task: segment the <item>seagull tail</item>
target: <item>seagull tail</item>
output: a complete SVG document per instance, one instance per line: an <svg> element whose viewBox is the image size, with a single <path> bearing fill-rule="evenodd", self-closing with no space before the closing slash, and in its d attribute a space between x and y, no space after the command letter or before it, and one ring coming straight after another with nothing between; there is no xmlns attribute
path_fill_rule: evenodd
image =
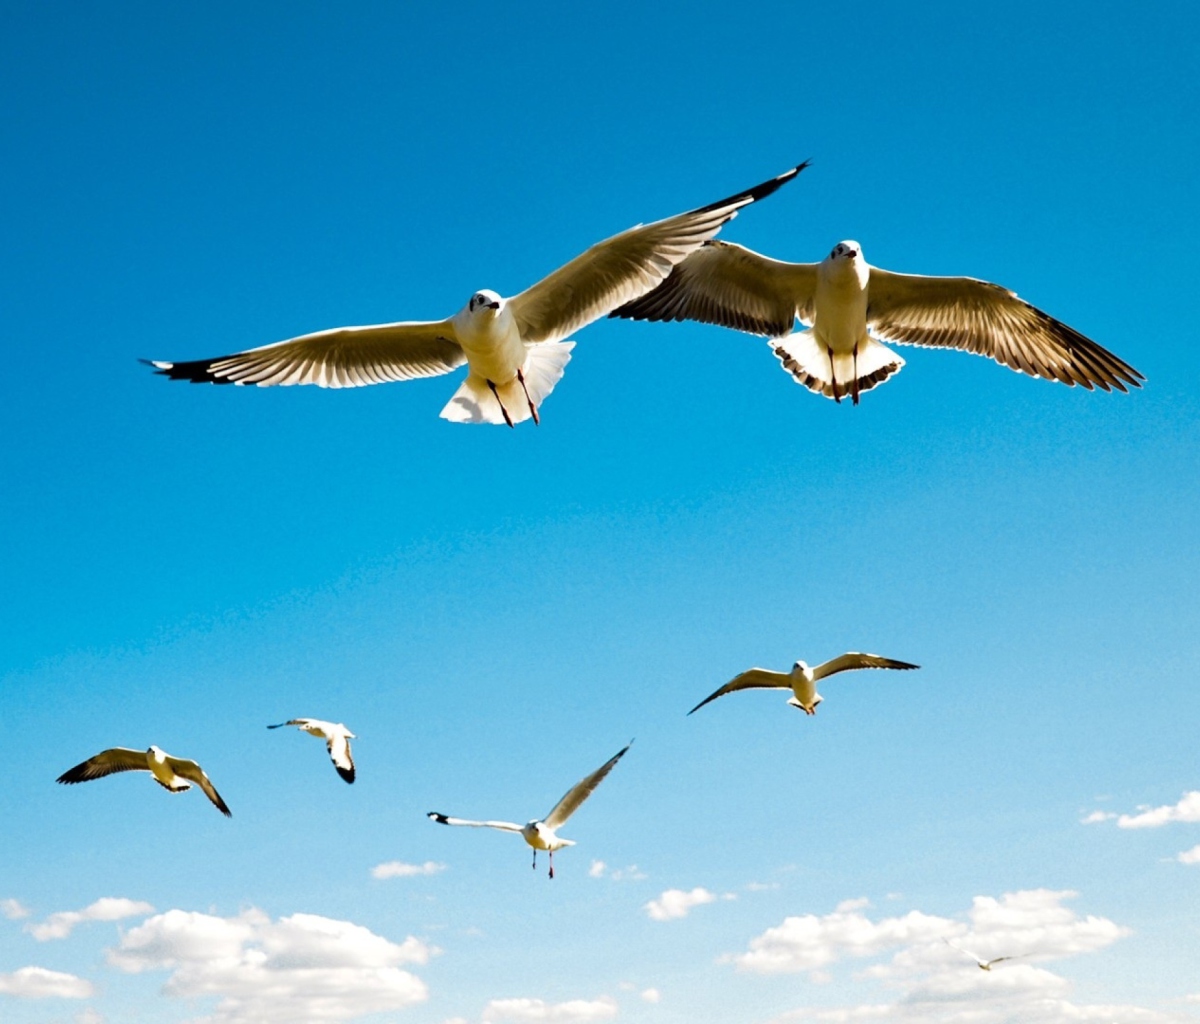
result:
<svg viewBox="0 0 1200 1024"><path fill-rule="evenodd" d="M529 347L522 370L524 387L517 378L497 387L494 394L486 381L470 373L441 412L441 417L452 422L506 424L505 409L513 425L531 417L529 402L538 408L562 377L575 342L538 343Z"/></svg>
<svg viewBox="0 0 1200 1024"><path fill-rule="evenodd" d="M828 349L817 340L810 330L780 338L769 339L769 344L785 370L798 382L812 391L830 398L849 398L873 388L901 370L904 359L879 342L869 338L859 348L856 359L852 353L830 355Z"/></svg>

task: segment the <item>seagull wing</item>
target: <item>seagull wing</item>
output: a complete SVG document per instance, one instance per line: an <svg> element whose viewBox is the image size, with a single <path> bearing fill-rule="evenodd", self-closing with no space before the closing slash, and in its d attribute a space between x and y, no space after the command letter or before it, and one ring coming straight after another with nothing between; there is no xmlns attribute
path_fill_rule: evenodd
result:
<svg viewBox="0 0 1200 1024"><path fill-rule="evenodd" d="M754 688L776 688L791 689L792 684L790 675L760 668L753 668L740 674L711 694L689 711L689 715L706 704L726 694L740 690Z"/></svg>
<svg viewBox="0 0 1200 1024"><path fill-rule="evenodd" d="M564 823L592 793L629 749L633 740L598 769L573 786L558 802L545 818L543 823L551 830L556 829Z"/></svg>
<svg viewBox="0 0 1200 1024"><path fill-rule="evenodd" d="M270 729L275 729L288 726L293 726L302 727L313 721L310 719L301 718L303 719L293 719L288 721L266 726Z"/></svg>
<svg viewBox="0 0 1200 1024"><path fill-rule="evenodd" d="M522 832L522 826L514 823L499 821L478 821L454 818L437 812L428 812L427 817L437 822L445 825L477 827L483 827L518 833Z"/></svg>
<svg viewBox="0 0 1200 1024"><path fill-rule="evenodd" d="M175 774L196 784L200 787L216 808L227 817L232 817L231 812L212 784L209 778L196 761L168 756L165 761Z"/></svg>
<svg viewBox="0 0 1200 1024"><path fill-rule="evenodd" d="M355 779L355 767L352 757L350 744L345 730L338 730L331 735L327 741L327 749L331 759L339 775L348 783L353 783Z"/></svg>
<svg viewBox="0 0 1200 1024"><path fill-rule="evenodd" d="M159 373L173 379L196 383L278 385L312 384L332 388L353 387L446 374L465 362L465 355L457 340L451 320L432 322L407 322L372 326L339 328L310 334L231 355L186 362L147 361Z"/></svg>
<svg viewBox="0 0 1200 1024"><path fill-rule="evenodd" d="M849 652L813 668L814 681L822 679L842 671L864 669L898 669L902 670L917 669L919 665L867 653Z"/></svg>
<svg viewBox="0 0 1200 1024"><path fill-rule="evenodd" d="M977 963L981 965L985 964L985 961L976 954L955 943L948 939L943 938L943 941L948 945L971 958Z"/></svg>
<svg viewBox="0 0 1200 1024"><path fill-rule="evenodd" d="M612 312L609 316L652 321L693 320L778 338L792 332L796 318L812 323L818 264L795 264L778 261L726 241L714 240L705 243L674 268L669 277L654 290Z"/></svg>
<svg viewBox="0 0 1200 1024"><path fill-rule="evenodd" d="M1128 391L1126 384L1139 388L1143 375L1109 351L1000 286L972 278L929 277L894 273L871 267L868 288L867 324L882 340L932 347L950 347L987 356L1013 369L1034 376L1092 389Z"/></svg>
<svg viewBox="0 0 1200 1024"><path fill-rule="evenodd" d="M742 208L769 195L796 176L807 164L802 165L752 188L707 206L646 225L636 226L595 245L536 284L508 301L526 343L554 342L654 289L671 273L671 269L719 231Z"/></svg>
<svg viewBox="0 0 1200 1024"><path fill-rule="evenodd" d="M100 778L117 772L143 770L149 771L147 751L124 748L110 748L73 767L59 777L56 781L63 784L73 784Z"/></svg>

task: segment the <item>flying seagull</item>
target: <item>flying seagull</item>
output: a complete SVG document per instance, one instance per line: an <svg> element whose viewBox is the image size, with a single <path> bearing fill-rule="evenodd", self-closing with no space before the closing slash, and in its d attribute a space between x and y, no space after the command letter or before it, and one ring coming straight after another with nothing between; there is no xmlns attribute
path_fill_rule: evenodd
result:
<svg viewBox="0 0 1200 1024"><path fill-rule="evenodd" d="M325 740L328 753L339 775L348 783L355 782L355 768L348 739L358 738L342 724L307 718L298 718L266 727L272 729L288 726L294 726L311 735Z"/></svg>
<svg viewBox="0 0 1200 1024"><path fill-rule="evenodd" d="M773 193L807 166L803 165L714 204L649 224L636 226L595 245L520 294L507 298L487 289L475 292L460 312L445 320L336 328L221 357L186 362L148 361L163 376L198 383L276 385L313 384L334 389L447 374L466 362L468 375L440 415L451 422L515 424L529 418L539 423L538 408L562 376L575 342L564 340L575 331L659 285L675 265L716 233L742 208Z"/></svg>
<svg viewBox="0 0 1200 1024"><path fill-rule="evenodd" d="M1142 374L1109 351L998 285L969 277L935 277L894 273L867 264L858 241L841 241L821 263L797 264L777 261L730 242L709 241L690 255L655 290L615 310L610 316L659 321L692 319L768 336L775 355L797 382L838 402L848 394L857 405L861 393L881 383L904 366L904 360L878 340L930 347L955 348L979 354L1032 376L1109 391L1141 386ZM795 318L811 329L792 334Z"/></svg>
<svg viewBox="0 0 1200 1024"><path fill-rule="evenodd" d="M706 704L726 694L744 689L761 688L790 689L793 694L787 704L801 709L808 715L815 715L817 706L824 699L816 690L817 681L842 671L864 669L915 669L921 666L868 653L848 652L812 668L805 661L796 661L789 674L760 668L753 668L740 674L707 697L687 713L690 715Z"/></svg>
<svg viewBox="0 0 1200 1024"><path fill-rule="evenodd" d="M946 944L972 958L976 963L979 968L985 971L991 971L993 965L1004 961L1022 958L1030 954L1022 954L1011 956L1002 956L986 960L956 944L947 939L943 939Z"/></svg>
<svg viewBox="0 0 1200 1024"><path fill-rule="evenodd" d="M536 855L538 850L547 850L549 857L549 877L554 878L553 852L564 847L575 845L574 841L559 837L556 832L592 793L632 745L633 740L598 769L573 786L558 802L544 819L530 821L523 826L515 823L500 821L478 821L455 818L436 812L428 812L428 817L441 824L448 825L492 828L520 834L528 845L533 848L533 866L536 870Z"/></svg>
<svg viewBox="0 0 1200 1024"><path fill-rule="evenodd" d="M123 771L149 771L157 782L172 793L179 793L190 789L193 783L199 786L214 805L227 817L231 817L231 813L206 774L197 762L172 756L156 746L152 745L145 751L117 747L106 750L71 768L55 781L62 784L73 784L88 781Z"/></svg>

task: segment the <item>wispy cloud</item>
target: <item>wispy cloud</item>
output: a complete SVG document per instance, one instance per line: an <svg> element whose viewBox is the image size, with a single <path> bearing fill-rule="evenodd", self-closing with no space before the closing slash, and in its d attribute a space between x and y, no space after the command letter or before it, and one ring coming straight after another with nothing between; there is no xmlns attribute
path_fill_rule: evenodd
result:
<svg viewBox="0 0 1200 1024"><path fill-rule="evenodd" d="M645 1002L651 1004L658 1004L661 1000L661 992L656 988L651 987L643 990L640 994L641 999Z"/></svg>
<svg viewBox="0 0 1200 1024"><path fill-rule="evenodd" d="M515 998L490 1000L481 1017L486 1024L540 1022L548 1024L570 1024L611 1019L617 1015L618 1007L616 1002L609 997L603 996L593 1000L573 1000L552 1004L536 998Z"/></svg>
<svg viewBox="0 0 1200 1024"><path fill-rule="evenodd" d="M1097 810L1089 813L1081 819L1081 824L1092 824L1099 823L1115 819L1119 816L1116 813Z"/></svg>
<svg viewBox="0 0 1200 1024"><path fill-rule="evenodd" d="M1151 828L1160 827L1173 822L1200 822L1200 791L1189 791L1175 804L1149 808L1140 808L1136 814L1123 814L1117 817L1117 827L1128 829Z"/></svg>
<svg viewBox="0 0 1200 1024"><path fill-rule="evenodd" d="M14 898L7 898L0 901L0 912L7 920L18 920L30 917L31 911L18 900Z"/></svg>
<svg viewBox="0 0 1200 1024"><path fill-rule="evenodd" d="M427 986L401 965L424 964L437 951L411 935L399 944L351 922L300 913L274 920L254 908L229 918L174 909L153 917L126 933L108 955L111 965L124 972L170 971L162 991L173 997L220 996L220 1001L208 1024L290 1024L295 1021L341 1021L365 1014L399 1010L427 999Z"/></svg>
<svg viewBox="0 0 1200 1024"><path fill-rule="evenodd" d="M1178 854L1177 859L1180 863L1191 865L1200 863L1200 844L1190 849L1182 852Z"/></svg>
<svg viewBox="0 0 1200 1024"><path fill-rule="evenodd" d="M730 900L737 898L731 893L719 896L702 887L696 887L689 891L678 889L667 889L659 897L644 904L643 908L651 919L659 921L667 921L686 917L694 907L711 903L719 899Z"/></svg>
<svg viewBox="0 0 1200 1024"><path fill-rule="evenodd" d="M70 974L35 966L29 966L10 973L0 973L0 993L20 998L36 999L45 998L83 999L91 997L95 992L91 982Z"/></svg>
<svg viewBox="0 0 1200 1024"><path fill-rule="evenodd" d="M434 875L447 869L445 864L432 861L427 861L422 864L413 864L400 861L391 861L376 865L371 870L372 877L380 880Z"/></svg>
<svg viewBox="0 0 1200 1024"><path fill-rule="evenodd" d="M137 916L144 916L153 912L155 908L149 903L116 897L102 897L81 911L64 911L53 913L42 923L26 925L26 929L39 942L67 938L78 924L90 921L115 921Z"/></svg>
<svg viewBox="0 0 1200 1024"><path fill-rule="evenodd" d="M592 860L588 873L590 878L607 878L613 881L634 881L646 879L648 876L635 865L630 865L626 868L612 869L604 862L600 860Z"/></svg>

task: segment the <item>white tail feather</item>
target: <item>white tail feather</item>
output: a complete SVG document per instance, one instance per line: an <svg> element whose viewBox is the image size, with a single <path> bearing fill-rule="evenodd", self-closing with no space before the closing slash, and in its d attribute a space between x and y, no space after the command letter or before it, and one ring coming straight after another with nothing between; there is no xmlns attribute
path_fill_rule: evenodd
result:
<svg viewBox="0 0 1200 1024"><path fill-rule="evenodd" d="M506 424L505 409L514 425L531 417L526 391L535 406L539 407L561 379L575 343L571 341L530 345L522 369L525 386L516 378L502 385L497 385L495 395L485 380L470 373L440 413L441 417L452 422Z"/></svg>
<svg viewBox="0 0 1200 1024"><path fill-rule="evenodd" d="M769 344L785 370L799 383L813 391L831 398L849 397L873 388L901 369L904 359L879 342L869 338L858 349L857 358L851 353L835 353L831 359L828 349L815 338L811 330L781 338L769 339Z"/></svg>

